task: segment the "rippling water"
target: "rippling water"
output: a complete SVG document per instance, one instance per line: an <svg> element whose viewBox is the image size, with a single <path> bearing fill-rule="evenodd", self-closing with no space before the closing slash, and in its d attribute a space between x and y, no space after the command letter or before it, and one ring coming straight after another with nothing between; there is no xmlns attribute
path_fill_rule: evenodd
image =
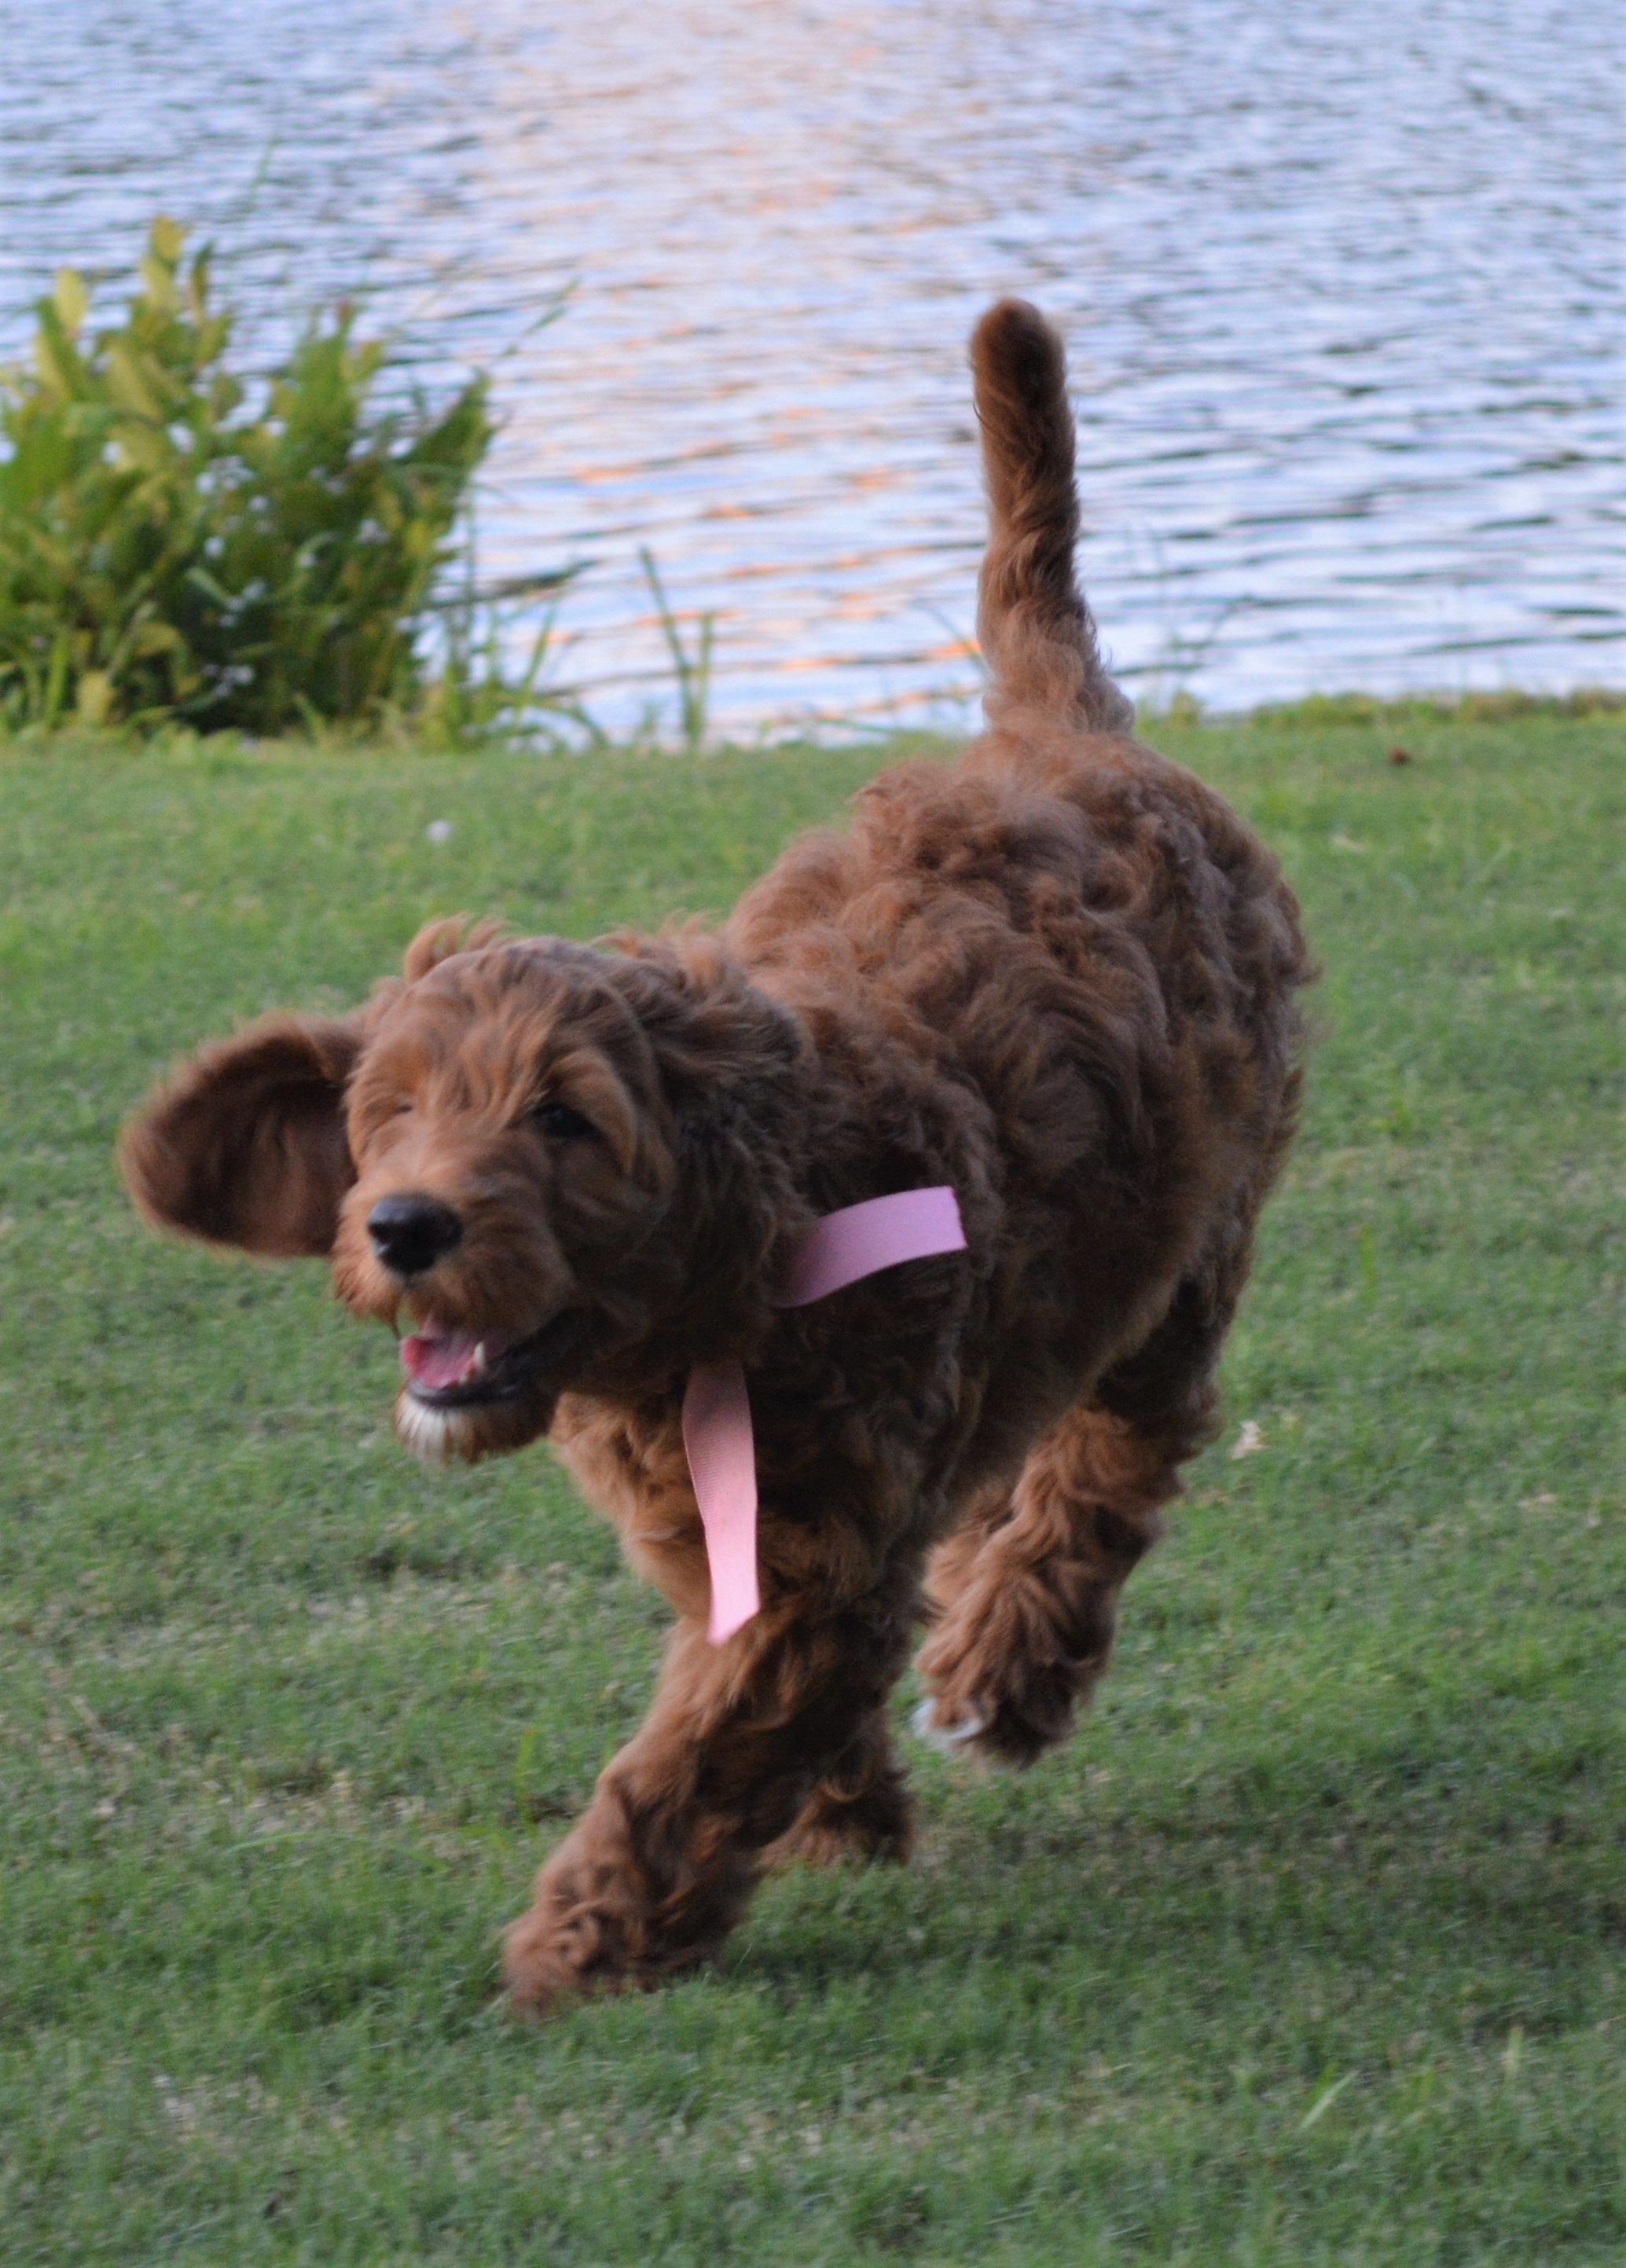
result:
<svg viewBox="0 0 1626 2268"><path fill-rule="evenodd" d="M982 515L964 363L966 332L990 295L1020 290L1062 321L1071 342L1090 592L1122 676L1142 698L1188 688L1222 708L1332 688L1561 687L1626 678L1621 556L1621 113L1617 22L1593 1L1141 0L334 0L299 16L258 0L0 0L0 351L21 344L26 301L63 261L125 270L152 212L166 210L216 238L263 351L298 303L366 284L380 323L401 327L428 371L495 358L507 418L482 510L482 564L495 576L579 556L594 563L567 603L561 670L618 723L658 690L665 663L636 555L650 544L679 605L717 618L717 716L735 727L795 714L926 716L963 688ZM535 317L570 283L568 313L540 332Z"/></svg>

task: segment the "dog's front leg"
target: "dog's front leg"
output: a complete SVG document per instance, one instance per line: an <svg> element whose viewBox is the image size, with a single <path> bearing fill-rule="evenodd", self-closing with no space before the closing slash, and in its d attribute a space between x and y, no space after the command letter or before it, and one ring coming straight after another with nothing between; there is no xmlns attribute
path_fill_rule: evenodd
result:
<svg viewBox="0 0 1626 2268"><path fill-rule="evenodd" d="M767 1853L767 1863L776 1867L797 1860L823 1867L848 1860L906 1862L914 1840L914 1808L901 1766L895 1755L885 1706L873 1710L858 1728L848 1749L817 1784L795 1823Z"/></svg>
<svg viewBox="0 0 1626 2268"><path fill-rule="evenodd" d="M516 2006L538 2014L570 1993L655 1984L702 1961L720 1945L741 1914L771 1846L792 1827L813 1791L852 1750L901 1668L913 1618L914 1571L849 1606L813 1613L787 1603L769 1608L724 1647L712 1648L699 1621L684 1619L674 1634L661 1683L645 1725L603 1772L589 1810L541 1870L532 1910L509 1929L505 1948L506 1977Z"/></svg>

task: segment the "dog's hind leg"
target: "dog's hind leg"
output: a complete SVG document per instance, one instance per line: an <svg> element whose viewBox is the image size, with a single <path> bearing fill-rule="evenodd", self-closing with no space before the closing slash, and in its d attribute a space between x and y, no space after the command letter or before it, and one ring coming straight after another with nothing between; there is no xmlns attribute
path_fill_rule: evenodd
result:
<svg viewBox="0 0 1626 2268"><path fill-rule="evenodd" d="M844 1859L906 1861L913 1845L913 1807L901 1769L895 1757L885 1709L877 1709L865 1719L845 1753L818 1784L793 1827L766 1852L766 1864L776 1866L798 1859L815 1866L828 1866Z"/></svg>
<svg viewBox="0 0 1626 2268"><path fill-rule="evenodd" d="M916 1730L935 1744L1026 1764L1070 1733L1076 1711L1107 1667L1122 1584L1160 1532L1159 1508L1179 1491L1179 1468L1212 1433L1214 1366L1246 1266L1245 1248L1235 1267L1187 1285L1145 1347L1101 1381L1089 1403L1071 1412L1034 1449L1012 1491L985 1505L939 1552L928 1582L941 1615L919 1662L930 1695L916 1719Z"/></svg>

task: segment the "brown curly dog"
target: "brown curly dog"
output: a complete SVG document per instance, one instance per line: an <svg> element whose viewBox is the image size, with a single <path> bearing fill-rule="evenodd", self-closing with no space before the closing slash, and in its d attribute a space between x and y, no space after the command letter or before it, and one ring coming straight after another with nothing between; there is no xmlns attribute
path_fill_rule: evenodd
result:
<svg viewBox="0 0 1626 2268"><path fill-rule="evenodd" d="M619 936L602 947L431 927L368 1005L344 1019L275 1015L198 1055L127 1130L122 1167L142 1211L161 1226L265 1256L329 1257L340 1298L360 1316L417 1320L416 1359L396 1408L401 1438L430 1457L478 1459L546 1436L679 1616L652 1710L545 1867L505 1949L513 1999L535 2012L570 1992L663 1979L717 1948L772 1859L904 1852L911 1822L886 1707L931 1594L925 1730L1020 1764L1062 1739L1109 1653L1117 1596L1212 1419L1216 1359L1248 1269L1256 1217L1295 1125L1306 957L1293 899L1271 857L1213 792L1135 740L1074 580L1073 436L1059 340L1031 306L1005 301L982 319L972 350L992 514L979 609L990 728L958 763L902 765L864 791L850 829L799 838L716 935ZM759 1468L761 1612L722 1647L707 1642L708 1566L679 1423L690 1366L736 1359L748 1368ZM771 1304L792 1250L815 1218L872 1197L946 1182L957 1192L969 1249L894 1268L796 1311Z"/></svg>

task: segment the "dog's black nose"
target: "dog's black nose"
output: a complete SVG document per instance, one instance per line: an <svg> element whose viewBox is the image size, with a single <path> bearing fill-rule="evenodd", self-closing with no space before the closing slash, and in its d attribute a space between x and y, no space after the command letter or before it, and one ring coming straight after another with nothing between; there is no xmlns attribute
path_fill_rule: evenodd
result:
<svg viewBox="0 0 1626 2268"><path fill-rule="evenodd" d="M450 1207L425 1195L409 1194L383 1197L372 1208L367 1218L367 1231L379 1260L394 1273L406 1278L425 1272L461 1241L463 1231L460 1218Z"/></svg>

